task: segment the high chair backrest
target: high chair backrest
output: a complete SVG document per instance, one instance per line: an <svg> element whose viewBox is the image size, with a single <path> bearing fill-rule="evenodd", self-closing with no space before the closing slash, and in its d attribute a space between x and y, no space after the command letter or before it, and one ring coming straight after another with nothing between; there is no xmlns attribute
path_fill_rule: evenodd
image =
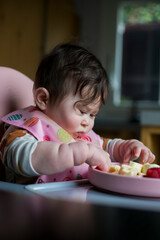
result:
<svg viewBox="0 0 160 240"><path fill-rule="evenodd" d="M6 67L0 67L0 141L2 137L4 132L4 126L1 120L2 117L12 111L29 106L30 105L34 105L34 103L32 91L33 85L33 81L25 75L14 69ZM1 163L0 161L0 181L1 179Z"/></svg>

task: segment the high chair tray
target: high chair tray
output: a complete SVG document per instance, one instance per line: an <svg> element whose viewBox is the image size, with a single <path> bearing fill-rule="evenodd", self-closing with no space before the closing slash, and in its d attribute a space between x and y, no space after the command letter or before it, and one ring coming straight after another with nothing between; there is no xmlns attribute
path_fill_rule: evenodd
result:
<svg viewBox="0 0 160 240"><path fill-rule="evenodd" d="M26 189L34 193L47 197L55 199L76 200L81 201L86 201L86 196L89 189L93 187L89 182L88 180L77 180L73 181L59 182L46 183L36 184L26 185L25 188Z"/></svg>
<svg viewBox="0 0 160 240"><path fill-rule="evenodd" d="M101 191L101 189L93 186L88 180L75 180L77 181L58 182L35 184L33 184L24 186L25 190L31 194L36 194L55 200L69 201L70 202L75 201L82 202L87 204L102 205L102 206L119 207L129 209L150 210L158 212L160 211L160 203L159 198L138 196L132 195L128 195L106 190Z"/></svg>
<svg viewBox="0 0 160 240"><path fill-rule="evenodd" d="M90 182L91 183L95 186L101 189L114 192L123 194L139 196L148 197L160 197L160 179L154 178L149 178L141 176L131 176L121 175L110 173L104 172L94 168L95 167L89 167L89 173L88 178Z"/></svg>

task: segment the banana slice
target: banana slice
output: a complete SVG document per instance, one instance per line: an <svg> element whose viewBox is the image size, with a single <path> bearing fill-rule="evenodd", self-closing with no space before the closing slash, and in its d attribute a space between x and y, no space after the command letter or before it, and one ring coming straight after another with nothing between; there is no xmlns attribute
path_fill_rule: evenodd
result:
<svg viewBox="0 0 160 240"><path fill-rule="evenodd" d="M119 173L121 175L136 176L138 172L139 171L135 168L129 165L123 164L122 163Z"/></svg>
<svg viewBox="0 0 160 240"><path fill-rule="evenodd" d="M139 163L131 161L130 160L129 164L131 167L136 169L137 171L137 175L141 175L141 173L143 165Z"/></svg>
<svg viewBox="0 0 160 240"><path fill-rule="evenodd" d="M147 170L151 168L160 167L159 165L155 164L145 163L142 167L141 173L142 172L144 174L146 174Z"/></svg>
<svg viewBox="0 0 160 240"><path fill-rule="evenodd" d="M118 174L121 167L119 166L121 165L111 165L109 171L111 173Z"/></svg>

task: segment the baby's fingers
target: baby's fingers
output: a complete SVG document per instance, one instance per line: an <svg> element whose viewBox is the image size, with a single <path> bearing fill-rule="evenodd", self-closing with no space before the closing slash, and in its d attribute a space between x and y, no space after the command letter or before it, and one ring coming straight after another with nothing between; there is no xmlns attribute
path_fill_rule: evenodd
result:
<svg viewBox="0 0 160 240"><path fill-rule="evenodd" d="M99 164L101 165L97 165L98 169L103 171L108 172L110 167L107 163L107 165L105 164Z"/></svg>
<svg viewBox="0 0 160 240"><path fill-rule="evenodd" d="M100 170L104 171L108 171L110 167L111 163L110 157L108 158L107 158L104 160L99 164L97 166Z"/></svg>
<svg viewBox="0 0 160 240"><path fill-rule="evenodd" d="M142 163L143 164L148 162L151 163L155 160L155 157L153 153L152 155L152 152L147 148L142 150L140 158L141 158L140 163Z"/></svg>
<svg viewBox="0 0 160 240"><path fill-rule="evenodd" d="M93 148L93 154L91 154L91 155L86 161L86 163L92 166L97 166L100 170L107 171L109 170L111 163L110 155L106 152L105 151L98 148L93 147L93 145L90 145L91 148Z"/></svg>
<svg viewBox="0 0 160 240"><path fill-rule="evenodd" d="M124 155L123 162L126 163L130 161L131 160L137 159L140 155L141 151L142 150L138 147L135 147L131 149L128 149Z"/></svg>

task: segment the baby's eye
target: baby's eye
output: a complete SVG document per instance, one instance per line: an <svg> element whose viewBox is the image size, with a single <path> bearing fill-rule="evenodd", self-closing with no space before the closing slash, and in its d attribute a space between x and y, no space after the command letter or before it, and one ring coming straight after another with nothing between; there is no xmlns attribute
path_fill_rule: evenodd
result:
<svg viewBox="0 0 160 240"><path fill-rule="evenodd" d="M92 118L95 118L96 116L96 114L90 114L91 119Z"/></svg>
<svg viewBox="0 0 160 240"><path fill-rule="evenodd" d="M82 110L80 110L81 115L82 114L86 114L86 112Z"/></svg>

